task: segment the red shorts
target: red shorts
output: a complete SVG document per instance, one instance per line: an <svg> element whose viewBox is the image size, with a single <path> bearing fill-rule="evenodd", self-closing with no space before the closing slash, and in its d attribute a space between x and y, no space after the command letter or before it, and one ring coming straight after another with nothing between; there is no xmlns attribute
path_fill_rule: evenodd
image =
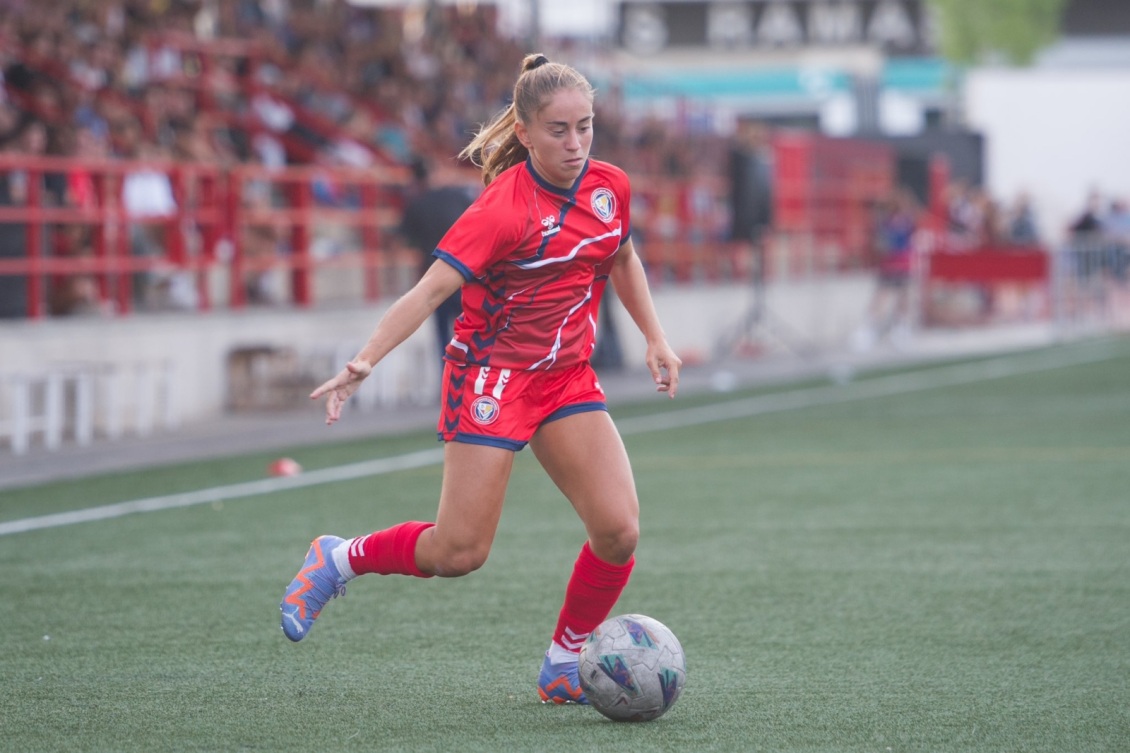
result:
<svg viewBox="0 0 1130 753"><path fill-rule="evenodd" d="M446 362L443 376L441 413L437 428L439 440L494 446L515 451L521 450L542 424L573 414L607 409L605 396L595 372L587 362L559 369L527 371Z"/></svg>

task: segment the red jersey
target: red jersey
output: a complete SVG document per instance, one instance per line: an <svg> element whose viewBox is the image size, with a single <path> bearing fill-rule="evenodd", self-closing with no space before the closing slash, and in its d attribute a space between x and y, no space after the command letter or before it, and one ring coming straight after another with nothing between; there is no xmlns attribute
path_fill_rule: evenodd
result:
<svg viewBox="0 0 1130 753"><path fill-rule="evenodd" d="M458 269L466 280L462 288L463 313L455 323L454 337L446 348L446 359L454 362L526 370L558 368L586 361L594 350L598 307L616 253L630 235L630 185L626 174L614 165L590 159L571 189L556 188L539 177L528 160L499 174L444 236L433 254Z"/></svg>

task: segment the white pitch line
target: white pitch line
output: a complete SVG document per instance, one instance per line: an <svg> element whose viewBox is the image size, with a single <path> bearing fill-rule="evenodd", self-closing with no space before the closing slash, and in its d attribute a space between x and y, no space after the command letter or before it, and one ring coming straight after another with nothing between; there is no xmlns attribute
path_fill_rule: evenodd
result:
<svg viewBox="0 0 1130 753"><path fill-rule="evenodd" d="M153 497L96 507L0 523L0 536L30 531L109 519L140 512L152 512L256 496L275 492L384 474L442 463L443 449L436 449L305 472L297 476L273 478L205 489L177 494Z"/></svg>
<svg viewBox="0 0 1130 753"><path fill-rule="evenodd" d="M929 390L1107 360L1118 355L1112 348L1099 353L1037 355L1033 357L1007 357L874 378L844 385L807 388L621 420L617 422L620 433L626 435L666 430L772 413ZM281 491L385 474L442 463L443 449L436 449L305 472L297 476L273 478L182 493L141 499L91 508L0 523L0 536L109 519L136 513L159 511L250 497Z"/></svg>

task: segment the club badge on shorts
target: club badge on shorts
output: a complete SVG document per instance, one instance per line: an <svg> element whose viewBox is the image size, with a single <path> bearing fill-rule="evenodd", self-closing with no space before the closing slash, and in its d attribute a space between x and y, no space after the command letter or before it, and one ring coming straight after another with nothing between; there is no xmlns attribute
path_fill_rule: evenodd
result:
<svg viewBox="0 0 1130 753"><path fill-rule="evenodd" d="M473 401L471 408L472 418L477 423L483 425L487 425L496 421L500 413L500 406L497 400L490 396L480 396Z"/></svg>

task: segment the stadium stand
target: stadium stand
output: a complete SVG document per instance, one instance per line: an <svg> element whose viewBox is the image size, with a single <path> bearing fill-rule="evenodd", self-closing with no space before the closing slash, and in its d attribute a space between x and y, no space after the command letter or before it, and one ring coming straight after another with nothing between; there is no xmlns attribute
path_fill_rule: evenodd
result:
<svg viewBox="0 0 1130 753"><path fill-rule="evenodd" d="M473 129L505 104L526 43L500 35L490 5L435 5L428 9L358 8L343 0L117 1L41 0L0 5L0 319L103 318L160 311L283 310L371 303L402 293L418 275L418 258L389 232L397 225L412 160L423 154L436 166L436 181L478 184L477 172L453 160ZM1035 321L1108 322L1128 309L1126 220L1112 236L1101 220L1062 249L1043 242L1023 201L1005 209L976 186L951 178L944 156L928 159L928 182L915 216L916 324L947 327ZM728 134L630 112L613 87L598 99L599 132L593 155L623 165L634 177L633 234L654 286L749 285L754 276L750 250L729 240ZM775 284L867 273L879 263L879 212L900 187L890 143L830 138L780 127L773 134L773 222L761 273ZM92 435L143 434L178 421L165 395L177 372L160 359L112 369L106 364L68 364L64 376L0 369L0 438L24 452L31 435L54 447L62 435L84 444ZM83 408L118 393L149 395L117 413L99 408L92 419ZM391 380L378 403L395 403Z"/></svg>
<svg viewBox="0 0 1130 753"><path fill-rule="evenodd" d="M119 2L100 4L48 0L38 4L0 9L5 98L0 108L5 175L37 189L7 203L6 219L28 222L25 258L7 252L0 268L9 287L26 288L20 308L31 317L153 308L202 309L274 302L303 305L346 298L369 300L400 292L411 277L406 256L386 242L384 230L395 225L410 163L419 154L445 169L447 180L475 182L476 176L451 160L474 128L503 106L524 46L497 33L493 6L432 6L427 9L359 8L344 2ZM647 117L632 119L614 93L600 103L601 135L594 154L627 167L635 178L634 230L655 284L747 279L752 265L747 250L727 242L726 136ZM776 222L768 275L833 271L870 265L871 209L894 189L890 147L785 132L776 138ZM127 202L131 182L150 187L167 182L163 204L140 211ZM26 132L46 129L45 155L59 161L27 161ZM934 217L942 204L931 198Z"/></svg>

